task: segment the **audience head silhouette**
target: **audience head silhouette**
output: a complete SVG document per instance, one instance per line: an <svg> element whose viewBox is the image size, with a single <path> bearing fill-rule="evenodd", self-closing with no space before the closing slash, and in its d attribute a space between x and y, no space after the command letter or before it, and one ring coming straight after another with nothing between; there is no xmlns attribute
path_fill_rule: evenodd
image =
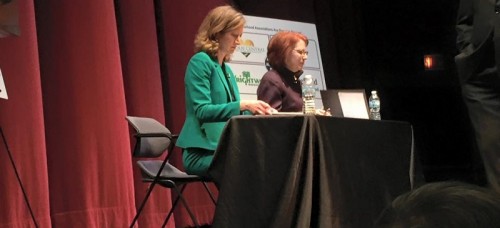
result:
<svg viewBox="0 0 500 228"><path fill-rule="evenodd" d="M500 227L500 195L492 190L478 186L459 182L438 182L426 184L414 190L399 196L385 209L376 223L375 227L380 228L491 228Z"/></svg>

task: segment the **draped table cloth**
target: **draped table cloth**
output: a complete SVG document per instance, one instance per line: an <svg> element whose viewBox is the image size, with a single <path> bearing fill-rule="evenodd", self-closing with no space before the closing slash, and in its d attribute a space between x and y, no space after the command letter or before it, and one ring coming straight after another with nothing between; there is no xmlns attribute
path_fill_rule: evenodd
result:
<svg viewBox="0 0 500 228"><path fill-rule="evenodd" d="M238 116L229 120L222 135L209 172L219 188L219 195L213 227L301 227L371 227L385 205L398 195L411 189L413 182L413 136L411 124L405 122L389 121L381 121L308 115L296 115L292 116Z"/></svg>

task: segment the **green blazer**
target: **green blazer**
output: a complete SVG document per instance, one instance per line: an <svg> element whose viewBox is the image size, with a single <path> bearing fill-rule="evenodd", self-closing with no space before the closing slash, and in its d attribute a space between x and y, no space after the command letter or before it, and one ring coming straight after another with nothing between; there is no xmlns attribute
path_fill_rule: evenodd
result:
<svg viewBox="0 0 500 228"><path fill-rule="evenodd" d="M224 127L227 121L233 116L240 114L240 100L239 93L234 74L226 63L225 68L231 85L228 84L222 69L216 59L212 59L206 52L198 52L191 58L186 70L185 79L185 94L186 118L184 124L177 141L177 146L184 148L196 147L211 150L215 150ZM233 99L229 87L232 86L234 93Z"/></svg>

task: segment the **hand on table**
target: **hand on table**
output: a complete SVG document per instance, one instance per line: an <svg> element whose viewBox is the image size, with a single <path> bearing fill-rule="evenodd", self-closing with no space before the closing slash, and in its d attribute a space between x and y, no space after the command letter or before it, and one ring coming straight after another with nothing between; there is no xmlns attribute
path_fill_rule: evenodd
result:
<svg viewBox="0 0 500 228"><path fill-rule="evenodd" d="M316 109L315 114L317 115L328 116L332 116L329 108L325 110L323 109Z"/></svg>
<svg viewBox="0 0 500 228"><path fill-rule="evenodd" d="M277 112L277 110L276 110L270 106L266 102L259 100L244 100L240 101L240 110L247 110L257 115L270 115Z"/></svg>

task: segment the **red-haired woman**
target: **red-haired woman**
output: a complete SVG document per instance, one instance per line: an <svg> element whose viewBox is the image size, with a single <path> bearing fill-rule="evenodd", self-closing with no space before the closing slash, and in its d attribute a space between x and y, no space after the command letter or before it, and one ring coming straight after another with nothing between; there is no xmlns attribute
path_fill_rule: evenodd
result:
<svg viewBox="0 0 500 228"><path fill-rule="evenodd" d="M269 41L267 54L268 72L263 75L257 90L257 95L258 99L268 103L273 108L281 112L302 112L303 102L301 92L301 83L298 79L303 72L303 67L308 55L307 47L308 43L308 38L303 34L295 32L278 32Z"/></svg>

